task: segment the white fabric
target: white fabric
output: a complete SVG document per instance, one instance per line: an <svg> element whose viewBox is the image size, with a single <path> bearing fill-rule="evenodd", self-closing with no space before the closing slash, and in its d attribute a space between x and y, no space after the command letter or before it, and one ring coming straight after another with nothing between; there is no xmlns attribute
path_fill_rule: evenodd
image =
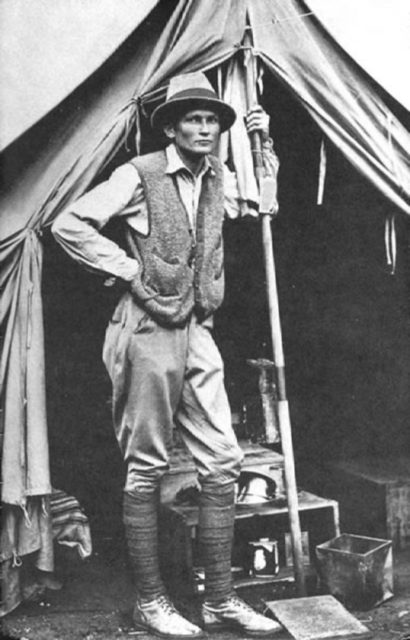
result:
<svg viewBox="0 0 410 640"><path fill-rule="evenodd" d="M118 2L111 0L0 0L0 78L1 94L0 149L4 148L58 104L99 67L143 20L160 0L122 0Z"/></svg>
<svg viewBox="0 0 410 640"><path fill-rule="evenodd" d="M387 91L406 108L410 111L410 83L408 79L410 56L410 0L304 0L324 26L346 52Z"/></svg>

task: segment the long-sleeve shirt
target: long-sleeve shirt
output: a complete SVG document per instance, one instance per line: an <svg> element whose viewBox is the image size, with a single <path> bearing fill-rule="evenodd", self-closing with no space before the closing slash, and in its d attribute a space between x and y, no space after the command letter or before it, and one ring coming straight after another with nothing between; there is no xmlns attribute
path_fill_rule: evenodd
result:
<svg viewBox="0 0 410 640"><path fill-rule="evenodd" d="M115 243L99 232L113 218L120 218L133 229L144 236L149 233L149 217L146 200L141 179L137 170L133 164L126 163L115 170L107 181L100 184L73 203L57 217L52 226L52 231L57 240L71 257L88 268L128 281L134 278L139 268L139 263ZM196 176L186 167L173 144L166 147L167 165L166 172L175 176L177 187L182 201L187 212L190 224L194 229L203 176L209 171L213 171L206 156L201 170ZM224 209L227 217L233 219L238 217L240 212L238 187L235 175L224 164ZM270 143L265 143L265 162L268 170L275 172L277 165Z"/></svg>

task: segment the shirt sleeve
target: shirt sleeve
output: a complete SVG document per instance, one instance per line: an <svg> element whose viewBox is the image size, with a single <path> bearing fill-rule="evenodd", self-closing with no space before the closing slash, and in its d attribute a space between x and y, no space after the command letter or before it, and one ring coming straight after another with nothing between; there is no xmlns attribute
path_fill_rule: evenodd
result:
<svg viewBox="0 0 410 640"><path fill-rule="evenodd" d="M144 215L146 206L140 177L136 169L132 164L128 163L121 166L113 172L108 180L100 184L71 204L57 217L52 226L52 232L56 240L73 259L90 269L99 271L129 281L134 278L139 268L138 261L130 257L114 242L102 235L100 231L112 218L119 217Z"/></svg>
<svg viewBox="0 0 410 640"><path fill-rule="evenodd" d="M277 178L279 167L279 160L274 150L274 146L272 138L268 138L262 145L263 158L263 162L266 174Z"/></svg>
<svg viewBox="0 0 410 640"><path fill-rule="evenodd" d="M226 217L230 219L235 219L241 217L241 211L242 211L240 194L238 186L237 176L234 172L230 171L226 164L223 168L224 174L224 206ZM264 168L267 175L272 176L276 179L279 167L279 161L273 149L273 140L270 138L262 143L262 152ZM247 201L247 207L252 215L252 209L257 216L259 201L257 197L256 201ZM273 213L277 212L278 206L276 201Z"/></svg>
<svg viewBox="0 0 410 640"><path fill-rule="evenodd" d="M224 206L225 214L228 219L235 219L239 217L241 209L240 206L240 196L236 174L229 169L226 164L223 165L224 187Z"/></svg>

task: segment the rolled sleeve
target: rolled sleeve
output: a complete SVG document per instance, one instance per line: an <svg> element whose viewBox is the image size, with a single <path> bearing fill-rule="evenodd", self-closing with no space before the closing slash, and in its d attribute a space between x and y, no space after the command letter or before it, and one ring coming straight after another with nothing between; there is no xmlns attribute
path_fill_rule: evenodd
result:
<svg viewBox="0 0 410 640"><path fill-rule="evenodd" d="M242 171L238 170L238 173L231 172L228 167L224 164L224 206L227 219L235 219L247 216L258 217L259 195L257 184L254 177L252 163L245 164L240 166ZM276 181L279 168L279 161L274 151L273 142L270 138L262 143L262 156L265 175L273 177ZM276 199L272 204L272 213L276 213L278 209L278 204ZM243 194L241 198L241 192L246 195L246 200Z"/></svg>
<svg viewBox="0 0 410 640"><path fill-rule="evenodd" d="M279 170L279 160L274 150L274 146L272 138L268 138L268 140L264 141L262 145L263 162L266 174L272 176L276 178Z"/></svg>

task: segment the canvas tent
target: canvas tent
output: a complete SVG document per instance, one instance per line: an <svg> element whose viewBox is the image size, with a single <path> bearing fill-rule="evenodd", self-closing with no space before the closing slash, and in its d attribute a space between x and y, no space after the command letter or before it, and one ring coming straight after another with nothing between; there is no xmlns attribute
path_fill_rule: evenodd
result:
<svg viewBox="0 0 410 640"><path fill-rule="evenodd" d="M165 95L166 83L172 75L186 71L214 69L239 54L247 19L252 27L255 53L266 70L265 83L271 72L310 114L324 133L362 174L375 184L400 211L410 214L410 134L388 107L378 86L350 55L346 42L336 43L317 17L314 0L305 5L301 0L228 0L216 3L199 0L182 0L133 3L123 0L115 5L119 28L112 34L103 20L95 37L101 46L97 56L83 67L82 55L89 60L88 50L78 39L65 84L35 106L37 73L23 79L17 70L12 74L12 60L7 61L8 83L16 93L6 104L14 112L3 119L6 128L0 131L6 167L19 169L0 194L1 236L1 324L4 330L0 368L2 392L2 501L12 509L13 521L2 560L25 553L27 539L30 552L45 545L42 535L41 505L34 498L50 494L46 412L41 283L42 259L41 233L70 201L82 194L127 142L131 132L143 126L144 110ZM42 47L30 47L33 30L25 35L28 57L39 54L38 69L57 56L55 34L44 34ZM73 14L57 22L60 34L58 47L63 49L78 24L78 6L95 8L95 3L72 2L68 4ZM5 17L16 17L23 3L2 1L0 7ZM397 15L385 2L385 22L391 21L391 39L396 40ZM34 101L29 116L15 108L16 101L24 103ZM24 159L13 153L23 139L29 140ZM405 76L405 56L390 63ZM17 521L20 513L30 517L30 533ZM386 83L384 87L408 109L408 103ZM35 3L40 23L44 15L45 2ZM76 101L75 86L81 83L81 106ZM92 17L81 14L88 32ZM110 31L110 40L102 47L106 32ZM377 83L384 84L383 78L377 77ZM385 51L395 51L386 44Z"/></svg>
<svg viewBox="0 0 410 640"><path fill-rule="evenodd" d="M356 62L400 103L410 110L410 90L409 83L405 82L403 75L405 62L410 56L410 44L408 36L410 29L410 11L407 3L402 1L394 2L389 5L385 0L376 0L372 2L365 0L358 3L353 0L340 0L330 3L325 0L307 0L307 5L327 30Z"/></svg>

